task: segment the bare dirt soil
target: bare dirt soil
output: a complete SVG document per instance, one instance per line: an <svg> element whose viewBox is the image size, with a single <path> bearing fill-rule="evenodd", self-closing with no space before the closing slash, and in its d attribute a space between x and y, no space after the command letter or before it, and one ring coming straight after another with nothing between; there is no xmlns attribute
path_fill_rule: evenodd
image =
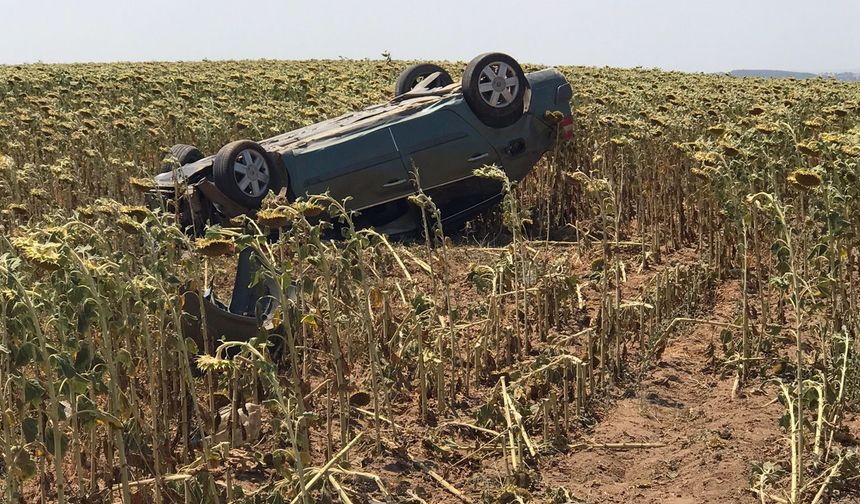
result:
<svg viewBox="0 0 860 504"><path fill-rule="evenodd" d="M636 394L613 401L588 437L594 443L657 442L665 443L665 447L623 451L593 450L547 460L543 476L554 485L564 485L585 502L706 503L756 502L748 487L751 462L758 460L782 460L786 455L784 436L777 422L783 406L772 402L775 390L746 388L733 396L734 377L718 377L707 368L706 349L709 341L717 337L719 330L709 326L701 326L672 338L656 367ZM727 320L739 302L740 288L736 281L718 286L716 304L708 315L715 320Z"/></svg>
<svg viewBox="0 0 860 504"><path fill-rule="evenodd" d="M438 453L427 449L428 428L415 423L416 408L405 408L395 421L405 426L397 440L381 456L365 455L359 463L363 469L379 475L390 489L408 490L430 502L515 502L515 495L534 497L535 502L547 502L563 486L571 498L590 503L625 502L713 503L758 502L749 489L750 465L757 460L787 461L787 443L778 422L783 407L774 401L776 389L756 380L737 390L734 376L721 376L709 365L707 353L709 343L718 342L720 329L709 325L690 324L674 333L654 368L650 369L638 388L635 383L619 384L596 407L595 418L584 421L572 433L567 447L543 452L532 464L526 491L518 494L505 485L507 461L498 454L484 455L466 464L451 466L459 457L441 461ZM718 284L713 304L696 315L703 320L730 321L738 312L741 301L739 280ZM632 298L643 282L668 265L696 260L693 250L681 250L645 272L631 274L622 290ZM422 460L464 495L460 498L404 457L403 446L413 459ZM639 443L659 447L629 448ZM588 264L571 254L573 263Z"/></svg>

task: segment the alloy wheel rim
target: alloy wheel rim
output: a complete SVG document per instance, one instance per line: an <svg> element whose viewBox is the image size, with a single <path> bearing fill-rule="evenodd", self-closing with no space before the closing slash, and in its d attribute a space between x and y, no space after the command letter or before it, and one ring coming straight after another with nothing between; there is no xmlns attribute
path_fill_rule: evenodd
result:
<svg viewBox="0 0 860 504"><path fill-rule="evenodd" d="M258 197L264 194L268 188L270 176L268 164L262 154L252 149L244 149L235 157L233 169L236 184L240 191L249 196L254 197Z"/></svg>
<svg viewBox="0 0 860 504"><path fill-rule="evenodd" d="M520 85L519 79L513 67L505 62L496 61L488 64L482 69L479 79L478 87L478 91L483 101L490 106L494 108L503 108L511 104L517 95Z"/></svg>

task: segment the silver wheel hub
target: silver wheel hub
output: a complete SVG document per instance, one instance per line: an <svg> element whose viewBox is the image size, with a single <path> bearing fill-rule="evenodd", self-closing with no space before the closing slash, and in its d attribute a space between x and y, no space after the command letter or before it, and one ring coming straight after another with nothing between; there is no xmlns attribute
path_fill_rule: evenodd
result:
<svg viewBox="0 0 860 504"><path fill-rule="evenodd" d="M520 86L520 82L515 70L511 66L504 62L496 62L488 63L482 70L479 78L478 89L480 96L485 103L495 108L503 108L509 106L514 100L518 93Z"/></svg>
<svg viewBox="0 0 860 504"><path fill-rule="evenodd" d="M233 168L235 181L238 187L243 193L253 197L259 197L266 193L270 176L269 168L265 158L262 154L252 149L244 149L235 158Z"/></svg>

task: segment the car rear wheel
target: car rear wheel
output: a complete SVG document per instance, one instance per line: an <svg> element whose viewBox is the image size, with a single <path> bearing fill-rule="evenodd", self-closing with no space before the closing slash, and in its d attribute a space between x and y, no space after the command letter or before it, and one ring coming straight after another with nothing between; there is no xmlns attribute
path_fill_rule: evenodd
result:
<svg viewBox="0 0 860 504"><path fill-rule="evenodd" d="M258 144L249 140L241 140L224 145L215 156L213 167L213 175L216 186L233 201L248 208L258 208L269 191L277 192L286 185L286 179L285 172L278 156L270 154Z"/></svg>
<svg viewBox="0 0 860 504"><path fill-rule="evenodd" d="M168 154L162 161L159 173L167 173L178 167L201 160L205 157L202 152L197 148L191 145L183 144L177 144L170 147Z"/></svg>
<svg viewBox="0 0 860 504"><path fill-rule="evenodd" d="M465 99L476 116L484 123L492 127L506 127L520 119L524 113L525 94L528 88L528 82L522 69L515 59L503 53L486 53L476 57L467 65L462 78L462 91Z"/></svg>
<svg viewBox="0 0 860 504"><path fill-rule="evenodd" d="M396 81L395 88L395 96L399 96L408 92L415 88L421 82L432 74L439 72L439 75L430 83L426 86L428 89L444 87L453 83L453 80L448 72L439 66L434 64L426 63L413 65L403 70Z"/></svg>

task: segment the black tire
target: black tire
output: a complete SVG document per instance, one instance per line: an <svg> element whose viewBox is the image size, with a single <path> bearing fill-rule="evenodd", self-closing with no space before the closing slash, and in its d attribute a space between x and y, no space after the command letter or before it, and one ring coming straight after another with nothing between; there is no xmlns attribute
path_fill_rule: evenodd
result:
<svg viewBox="0 0 860 504"><path fill-rule="evenodd" d="M213 178L218 189L235 202L247 208L255 209L260 207L263 200L269 191L278 192L286 186L287 181L286 172L280 157L267 152L258 144L249 140L239 140L223 146L216 155L213 164ZM254 168L250 175L237 170L238 166L245 166L249 162ZM262 175L268 176L264 181Z"/></svg>
<svg viewBox="0 0 860 504"><path fill-rule="evenodd" d="M395 84L395 96L399 96L408 92L415 88L419 83L431 74L437 72L441 73L427 88L433 88L444 87L453 83L453 80L448 72L439 66L434 64L426 63L421 64L416 64L408 67L401 72Z"/></svg>
<svg viewBox="0 0 860 504"><path fill-rule="evenodd" d="M503 53L485 53L476 57L467 65L462 78L462 92L467 103L478 118L488 126L500 128L512 125L524 115L524 99L529 84L521 67L515 59ZM490 79L485 70L496 75L496 79ZM510 79L517 78L515 83ZM505 75L497 75L500 71ZM510 97L504 95L505 90Z"/></svg>
<svg viewBox="0 0 860 504"><path fill-rule="evenodd" d="M201 160L205 157L199 149L191 145L183 144L176 144L169 149L169 154L163 159L159 173L167 173L178 167Z"/></svg>

